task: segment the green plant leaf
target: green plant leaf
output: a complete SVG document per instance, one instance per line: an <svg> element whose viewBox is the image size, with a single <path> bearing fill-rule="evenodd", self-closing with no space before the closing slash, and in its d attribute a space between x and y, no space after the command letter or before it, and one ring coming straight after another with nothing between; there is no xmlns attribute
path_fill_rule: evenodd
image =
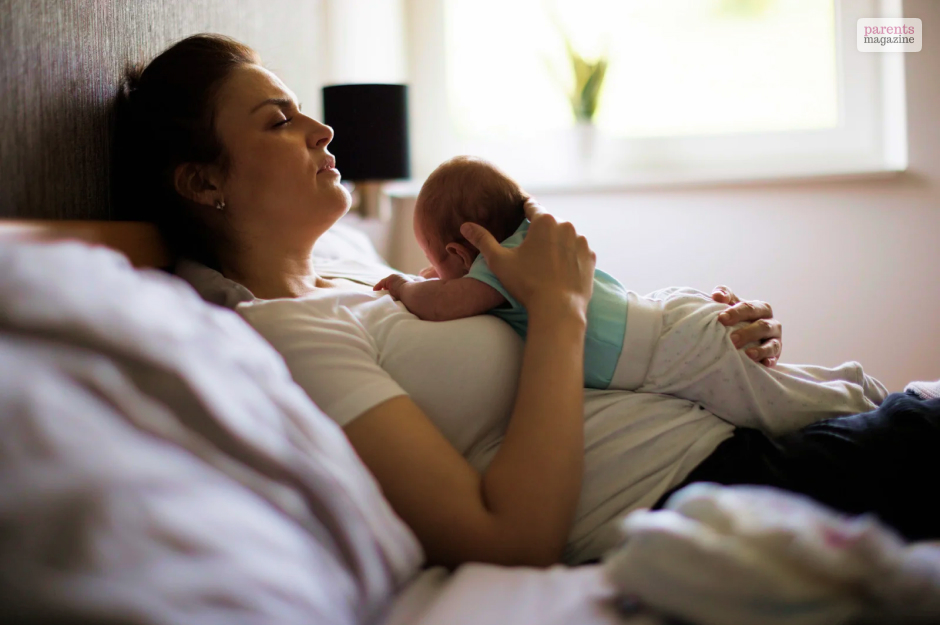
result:
<svg viewBox="0 0 940 625"><path fill-rule="evenodd" d="M574 78L574 84L572 89L568 94L574 116L577 121L592 121L597 109L608 63L607 51L605 50L597 60L589 61L576 50L572 44L570 39L559 26Z"/></svg>

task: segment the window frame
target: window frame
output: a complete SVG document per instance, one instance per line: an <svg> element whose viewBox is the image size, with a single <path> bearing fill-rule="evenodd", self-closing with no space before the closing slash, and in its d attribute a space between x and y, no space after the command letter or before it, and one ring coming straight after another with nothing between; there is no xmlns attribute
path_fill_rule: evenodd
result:
<svg viewBox="0 0 940 625"><path fill-rule="evenodd" d="M438 163L456 154L475 154L491 159L512 175L528 190L570 191L701 184L893 175L907 168L906 100L903 53L861 53L856 49L856 21L863 17L902 17L902 0L834 0L839 89L840 125L832 129L696 136L614 138L573 124L570 133L523 143L459 139L449 119L447 106L443 0L406 0L405 9L409 62L412 169L417 179L423 179ZM584 163L583 154L590 154L590 163Z"/></svg>

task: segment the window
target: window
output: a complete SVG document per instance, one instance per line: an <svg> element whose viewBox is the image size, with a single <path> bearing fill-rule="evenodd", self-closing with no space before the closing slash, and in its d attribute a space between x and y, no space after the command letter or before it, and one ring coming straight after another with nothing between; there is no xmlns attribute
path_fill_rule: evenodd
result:
<svg viewBox="0 0 940 625"><path fill-rule="evenodd" d="M906 167L902 55L857 52L854 27L858 18L900 14L900 3L855 0L413 0L408 5L411 55L414 173L423 177L442 160L457 153L477 154L492 159L527 186L559 188L830 175L897 170ZM577 124L563 84L572 80L562 33L566 34L575 50L589 59L606 51L608 65L593 125Z"/></svg>

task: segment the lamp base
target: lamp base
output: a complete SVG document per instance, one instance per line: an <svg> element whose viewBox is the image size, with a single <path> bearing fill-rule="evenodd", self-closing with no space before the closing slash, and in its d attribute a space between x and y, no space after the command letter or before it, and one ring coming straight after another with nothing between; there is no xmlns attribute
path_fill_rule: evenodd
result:
<svg viewBox="0 0 940 625"><path fill-rule="evenodd" d="M391 198L383 192L383 183L378 181L364 181L353 183L353 206L362 217L368 219L375 219L381 221L390 221L392 212L391 207Z"/></svg>

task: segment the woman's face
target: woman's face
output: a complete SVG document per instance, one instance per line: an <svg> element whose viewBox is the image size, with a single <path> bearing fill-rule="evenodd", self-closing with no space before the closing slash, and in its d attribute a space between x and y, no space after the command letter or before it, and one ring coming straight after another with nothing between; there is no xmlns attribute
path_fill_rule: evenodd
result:
<svg viewBox="0 0 940 625"><path fill-rule="evenodd" d="M288 245L292 239L301 243L316 239L349 209L351 201L349 193L340 183L340 174L333 157L326 149L334 134L331 128L301 113L295 95L271 72L257 65L245 65L235 69L222 85L217 97L216 130L230 157L230 169L222 187L228 217L237 231L246 233L250 237L268 237Z"/></svg>

